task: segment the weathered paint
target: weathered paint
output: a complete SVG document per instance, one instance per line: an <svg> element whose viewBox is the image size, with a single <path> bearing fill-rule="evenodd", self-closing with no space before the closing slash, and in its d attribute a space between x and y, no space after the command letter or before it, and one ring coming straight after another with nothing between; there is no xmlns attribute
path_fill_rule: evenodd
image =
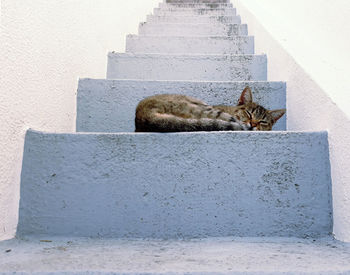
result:
<svg viewBox="0 0 350 275"><path fill-rule="evenodd" d="M215 23L221 23L236 24L240 24L241 22L241 18L239 15L235 16L200 16L200 17L181 15L176 15L158 16L151 14L147 16L147 22L157 22L178 23L208 23L206 24Z"/></svg>
<svg viewBox="0 0 350 275"><path fill-rule="evenodd" d="M81 79L79 83L77 99L77 111L76 130L79 132L134 132L134 126L135 112L138 102L148 96L167 93L184 94L198 98L212 105L218 105L223 104L232 105L236 104L243 89L247 86L252 87L254 101L271 110L285 108L286 104L286 84L282 82L201 82L167 81L114 80L105 80ZM286 115L277 122L273 129L276 130L286 130Z"/></svg>
<svg viewBox="0 0 350 275"><path fill-rule="evenodd" d="M191 36L193 37L185 36L146 36L128 35L126 39L126 52L131 53L146 53L191 54L227 54L231 55L238 54L254 54L254 37L250 36L217 36L207 37Z"/></svg>
<svg viewBox="0 0 350 275"><path fill-rule="evenodd" d="M108 60L107 79L136 79L159 80L190 80L213 81L255 81L267 80L267 59L266 55L183 55L157 54L143 54L121 53L109 53Z"/></svg>
<svg viewBox="0 0 350 275"><path fill-rule="evenodd" d="M207 9L228 8L233 8L233 4L231 3L202 3L204 2L198 3L191 2L189 3L166 3L162 2L164 3L159 3L159 8L166 8L164 9L173 8L203 8Z"/></svg>
<svg viewBox="0 0 350 275"><path fill-rule="evenodd" d="M62 274L126 275L154 275L258 275L341 275L350 274L350 246L327 238L322 240L273 238L221 238L178 240L127 240L72 238L50 238L45 242L39 241L44 239L37 237L24 240L16 240L0 243L0 275L19 274L25 275ZM9 248L13 250L8 253L3 253Z"/></svg>
<svg viewBox="0 0 350 275"><path fill-rule="evenodd" d="M230 3L230 0L163 0L163 3L178 4L199 3L198 4L208 3L211 4L226 3Z"/></svg>
<svg viewBox="0 0 350 275"><path fill-rule="evenodd" d="M158 15L162 16L171 14L174 15L186 15L199 16L206 15L225 16L234 16L238 13L236 13L236 9L232 8L225 9L225 8L220 9L200 8L196 8L191 9L185 8L176 8L174 7L173 9L155 8L154 7L153 14L158 16Z"/></svg>
<svg viewBox="0 0 350 275"><path fill-rule="evenodd" d="M216 24L194 23L175 23L149 22L144 22L139 24L139 35L156 36L220 36L227 36L248 35L248 28L246 24L225 24L217 22Z"/></svg>
<svg viewBox="0 0 350 275"><path fill-rule="evenodd" d="M155 133L141 134L130 133L110 134L53 134L28 131L25 144L21 184L21 194L18 235L23 236L34 234L53 236L135 237L170 238L220 236L276 236L313 237L328 236L332 231L331 186L327 132L304 133L298 132L219 132L159 134Z"/></svg>

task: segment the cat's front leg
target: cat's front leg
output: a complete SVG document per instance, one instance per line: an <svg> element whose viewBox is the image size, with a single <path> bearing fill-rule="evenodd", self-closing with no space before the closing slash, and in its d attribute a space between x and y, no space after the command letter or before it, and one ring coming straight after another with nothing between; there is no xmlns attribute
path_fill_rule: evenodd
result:
<svg viewBox="0 0 350 275"><path fill-rule="evenodd" d="M216 120L214 125L215 125L216 130L223 131L247 131L251 130L251 127L239 121L230 121Z"/></svg>
<svg viewBox="0 0 350 275"><path fill-rule="evenodd" d="M237 131L251 131L252 129L252 127L248 126L248 125L238 121L239 122L230 122L230 123L232 126L232 130Z"/></svg>
<svg viewBox="0 0 350 275"><path fill-rule="evenodd" d="M239 120L238 120L228 113L216 108L214 108L208 113L208 117L217 121L220 126L221 130L238 131L248 131L253 129L248 125ZM220 121L222 122L220 124L219 120Z"/></svg>
<svg viewBox="0 0 350 275"><path fill-rule="evenodd" d="M234 127L237 128L242 131L252 131L253 129L253 127L238 120L233 117L232 116L231 123L235 125Z"/></svg>

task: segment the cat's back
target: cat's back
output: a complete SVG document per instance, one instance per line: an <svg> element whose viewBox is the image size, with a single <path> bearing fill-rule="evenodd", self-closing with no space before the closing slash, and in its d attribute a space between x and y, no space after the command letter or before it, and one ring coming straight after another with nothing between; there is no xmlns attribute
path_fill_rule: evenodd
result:
<svg viewBox="0 0 350 275"><path fill-rule="evenodd" d="M135 126L135 132L179 132L204 131L244 130L245 128L241 124L237 123L232 116L203 102L203 101L188 96L175 94L164 94L148 97L140 102L136 109Z"/></svg>
<svg viewBox="0 0 350 275"><path fill-rule="evenodd" d="M185 112L190 108L203 106L207 106L207 104L195 98L190 97L185 95L175 94L161 94L157 95L151 96L141 100L136 109L136 117L143 116L149 112L168 113L170 114L175 113L181 113Z"/></svg>

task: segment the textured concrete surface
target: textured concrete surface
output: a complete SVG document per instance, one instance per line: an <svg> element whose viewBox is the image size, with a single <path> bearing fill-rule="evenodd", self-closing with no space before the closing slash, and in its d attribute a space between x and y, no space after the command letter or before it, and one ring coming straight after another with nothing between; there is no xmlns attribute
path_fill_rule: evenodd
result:
<svg viewBox="0 0 350 275"><path fill-rule="evenodd" d="M76 130L80 132L133 132L136 106L143 99L148 96L167 93L184 94L199 98L211 105L217 105L222 104L233 105L237 104L238 99L244 88L248 85L252 88L253 92L254 100L263 106L272 110L285 108L286 104L286 84L282 82L195 82L173 81L149 81L127 80L107 80L81 79L79 83L77 99L77 111ZM286 130L286 115L277 122L273 129L276 130Z"/></svg>
<svg viewBox="0 0 350 275"><path fill-rule="evenodd" d="M0 243L0 274L67 274L137 274L178 275L182 274L193 275L304 275L341 275L350 274L350 246L330 239L315 240L311 239L257 238L250 239L244 238L221 238L178 240L131 240L68 238L52 238L48 239L34 238L23 240L16 239Z"/></svg>
<svg viewBox="0 0 350 275"><path fill-rule="evenodd" d="M209 24L214 23L238 24L241 24L241 17L237 15L238 16L183 16L185 15L177 16L170 15L164 16L158 16L151 14L152 15L147 15L147 22L161 22L166 23L164 22L171 23L205 23Z"/></svg>
<svg viewBox="0 0 350 275"><path fill-rule="evenodd" d="M51 134L29 131L26 136L22 174L20 212L18 235L23 236L33 234L73 236L120 237L152 237L157 238L247 236L328 236L332 231L331 186L327 132L302 133L270 132L220 132L157 134Z"/></svg>
<svg viewBox="0 0 350 275"><path fill-rule="evenodd" d="M203 37L173 36L146 36L128 35L126 41L126 52L133 53L159 53L166 54L164 53L175 54L227 54L254 54L254 37L250 36L235 36L231 37L223 36Z"/></svg>
<svg viewBox="0 0 350 275"><path fill-rule="evenodd" d="M195 8L208 9L227 8L233 8L233 4L231 3L193 3L195 2L187 3L163 3L165 2L158 4L159 8L166 8L164 9L171 8L175 8L173 7L180 8Z"/></svg>
<svg viewBox="0 0 350 275"><path fill-rule="evenodd" d="M200 4L207 3L213 4L222 3L228 3L231 1L229 0L163 0L163 3L178 4L198 3Z"/></svg>
<svg viewBox="0 0 350 275"><path fill-rule="evenodd" d="M108 60L107 79L137 79L160 80L181 80L226 81L252 81L267 80L267 59L266 55L190 55L142 54L120 53L109 53Z"/></svg>
<svg viewBox="0 0 350 275"><path fill-rule="evenodd" d="M211 24L188 23L174 23L148 22L144 22L139 24L139 35L160 36L227 36L248 35L248 28L246 24L225 24L217 22L216 24L210 23Z"/></svg>
<svg viewBox="0 0 350 275"><path fill-rule="evenodd" d="M185 8L177 8L175 7L171 9L158 8L154 8L153 13L153 14L158 16L171 15L189 15L196 16L205 15L226 16L235 16L236 14L236 9L232 8L228 8L228 9L224 8L214 9L200 9L202 8L197 9L195 8L191 9Z"/></svg>

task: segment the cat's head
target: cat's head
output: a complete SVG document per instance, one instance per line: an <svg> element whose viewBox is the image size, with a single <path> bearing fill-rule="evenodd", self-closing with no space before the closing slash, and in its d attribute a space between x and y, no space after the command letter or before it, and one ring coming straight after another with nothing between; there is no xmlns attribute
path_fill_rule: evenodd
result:
<svg viewBox="0 0 350 275"><path fill-rule="evenodd" d="M254 130L259 131L268 131L272 130L273 125L285 114L286 110L284 109L270 111L259 105L253 101L252 92L250 87L246 87L242 93L238 101L238 107L234 115L236 119L241 121L246 124Z"/></svg>

